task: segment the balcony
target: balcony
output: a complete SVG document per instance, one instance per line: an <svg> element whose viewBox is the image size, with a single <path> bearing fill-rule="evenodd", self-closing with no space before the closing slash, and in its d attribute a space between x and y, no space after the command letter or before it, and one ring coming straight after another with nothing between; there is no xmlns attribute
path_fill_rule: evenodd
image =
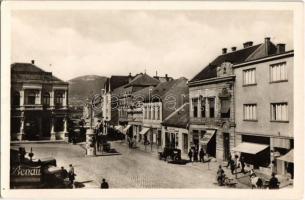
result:
<svg viewBox="0 0 305 200"><path fill-rule="evenodd" d="M20 108L19 106L20 110L26 110L24 111L31 110L43 110L43 105L39 104L28 104L26 105L20 106ZM16 108L17 110L18 108L18 107Z"/></svg>

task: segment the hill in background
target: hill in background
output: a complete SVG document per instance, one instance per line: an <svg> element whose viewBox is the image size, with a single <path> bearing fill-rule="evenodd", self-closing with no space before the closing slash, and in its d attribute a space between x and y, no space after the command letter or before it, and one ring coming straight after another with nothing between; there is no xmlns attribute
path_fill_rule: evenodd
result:
<svg viewBox="0 0 305 200"><path fill-rule="evenodd" d="M85 100L95 94L100 94L102 89L104 88L104 85L107 79L107 77L95 75L85 75L87 76L82 76L74 78L68 81L69 83L69 105L74 106L80 106L84 104Z"/></svg>

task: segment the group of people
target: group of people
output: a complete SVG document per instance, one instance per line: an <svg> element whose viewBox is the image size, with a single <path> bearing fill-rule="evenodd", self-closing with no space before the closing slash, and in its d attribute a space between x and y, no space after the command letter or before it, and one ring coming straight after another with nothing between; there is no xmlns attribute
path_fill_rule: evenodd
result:
<svg viewBox="0 0 305 200"><path fill-rule="evenodd" d="M205 153L202 147L200 150L201 151L198 151L198 147L193 147L191 148L190 149L188 153L189 161L192 162L204 162L204 159ZM198 158L198 154L199 156L199 161Z"/></svg>
<svg viewBox="0 0 305 200"><path fill-rule="evenodd" d="M240 157L240 159L238 155L233 156L235 157L234 158L233 160L231 155L229 155L228 163L226 167L230 167L231 173L232 175L236 173L237 173L237 168L241 167L241 173L246 173L245 170L245 160L243 156Z"/></svg>
<svg viewBox="0 0 305 200"><path fill-rule="evenodd" d="M74 166L73 168L72 164L69 165L69 170L67 171L62 165L61 170L61 177L64 179L68 178L69 180L70 185L72 185L73 187L75 178L76 175L74 171Z"/></svg>

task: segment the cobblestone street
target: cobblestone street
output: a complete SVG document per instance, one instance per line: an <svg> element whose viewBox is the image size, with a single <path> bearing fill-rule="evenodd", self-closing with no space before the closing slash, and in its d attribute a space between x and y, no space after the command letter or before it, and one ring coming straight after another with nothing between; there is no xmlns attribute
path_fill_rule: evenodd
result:
<svg viewBox="0 0 305 200"><path fill-rule="evenodd" d="M50 143L38 144L22 144L28 152L33 147L34 158L52 157L56 158L58 167L63 166L67 168L70 163L75 166L76 177L76 181L84 184L84 188L99 188L102 178L106 178L111 188L220 188L215 182L216 172L219 163L215 162L205 163L188 163L184 165L170 164L164 161L160 161L155 153L146 152L139 149L129 149L125 144L118 142L114 142L111 144L121 155L116 155L89 157L85 157L85 149L80 145ZM248 188L244 184L238 183L235 188ZM230 176L229 171L225 168L226 175ZM17 144L13 146L19 146Z"/></svg>

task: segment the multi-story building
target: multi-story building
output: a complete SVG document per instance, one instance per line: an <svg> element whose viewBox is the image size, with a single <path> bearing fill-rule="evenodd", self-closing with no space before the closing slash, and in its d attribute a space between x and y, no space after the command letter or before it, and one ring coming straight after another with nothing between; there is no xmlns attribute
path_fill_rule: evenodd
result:
<svg viewBox="0 0 305 200"><path fill-rule="evenodd" d="M114 90L130 82L132 78L131 74L128 76L112 76L106 80L104 87L102 91L102 111L104 127L104 131L103 132L107 134L109 127L113 127L118 125L118 108L117 101L118 97L117 96L114 92Z"/></svg>
<svg viewBox="0 0 305 200"><path fill-rule="evenodd" d="M11 65L11 140L39 140L43 139L50 140L64 139L67 132L68 110L68 83L61 80L53 76L51 72L46 72L35 65L34 60L30 63L15 63Z"/></svg>
<svg viewBox="0 0 305 200"><path fill-rule="evenodd" d="M153 87L159 84L161 82L160 81L150 76L145 73L141 73L137 75L127 84L118 88L114 91L116 94L118 105L118 116L119 125L124 127L123 132L123 133L128 135L130 138L133 137L132 132L133 134L133 130L129 130L132 126L127 124L129 123L128 113L132 111L133 109L134 99L132 93L133 93L148 87Z"/></svg>
<svg viewBox="0 0 305 200"><path fill-rule="evenodd" d="M236 140L236 146L235 150L240 152L244 155L246 162L251 164L256 168L268 171L274 170L279 174L293 173L293 112L293 65L294 51L285 51L285 44L280 44L274 45L269 38L265 38L265 42L250 55L244 62L233 65L234 73L236 77L235 84L235 102Z"/></svg>
<svg viewBox="0 0 305 200"><path fill-rule="evenodd" d="M168 147L181 149L183 154L187 154L189 149L189 132L188 128L189 124L189 103L186 103L172 113L166 118L162 121L162 133L164 144L163 142L163 147L167 146Z"/></svg>
<svg viewBox="0 0 305 200"><path fill-rule="evenodd" d="M207 154L221 160L228 160L230 154L232 149L235 145L235 135L234 131L235 123L235 106L234 85L235 77L232 66L235 64L242 62L256 50L260 45L252 46L252 42L246 42L243 49L237 50L236 47L232 47L232 51L228 53L226 48L222 49L222 53L206 67L193 78L189 83L190 119L190 145L193 146L204 148Z"/></svg>
<svg viewBox="0 0 305 200"><path fill-rule="evenodd" d="M143 142L151 147L151 150L160 148L170 144L165 144L165 140L162 140L162 127L161 122L177 109L183 105L187 100L188 89L187 84L187 78L181 78L170 81L161 83L150 91L149 94L145 100L143 106L143 127L140 133L141 137L143 137Z"/></svg>

